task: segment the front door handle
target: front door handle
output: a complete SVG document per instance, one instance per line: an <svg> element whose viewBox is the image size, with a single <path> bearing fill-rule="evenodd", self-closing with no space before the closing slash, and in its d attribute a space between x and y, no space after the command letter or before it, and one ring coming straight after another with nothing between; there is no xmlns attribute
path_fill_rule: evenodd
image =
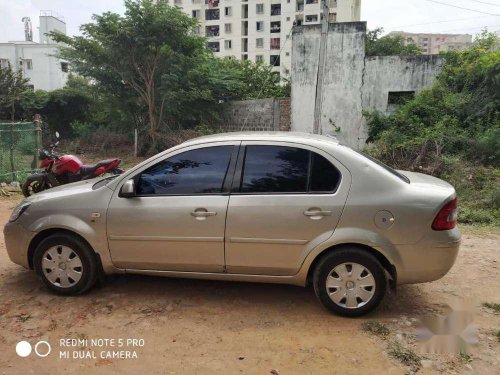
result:
<svg viewBox="0 0 500 375"><path fill-rule="evenodd" d="M216 216L217 214L217 212L211 211L209 211L203 208L199 208L201 209L196 209L196 210L190 213L190 215L198 219L204 219L207 217L212 216Z"/></svg>
<svg viewBox="0 0 500 375"><path fill-rule="evenodd" d="M310 217L311 219L320 218L326 216L330 216L332 215L332 211L322 210L319 208L311 208L303 212L304 215Z"/></svg>

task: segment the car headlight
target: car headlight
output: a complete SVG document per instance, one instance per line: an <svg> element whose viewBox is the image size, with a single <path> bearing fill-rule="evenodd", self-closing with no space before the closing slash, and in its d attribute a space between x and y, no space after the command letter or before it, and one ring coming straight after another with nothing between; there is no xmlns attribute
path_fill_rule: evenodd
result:
<svg viewBox="0 0 500 375"><path fill-rule="evenodd" d="M21 215L31 204L31 202L23 202L20 204L13 210L11 215L9 221L12 222L16 221Z"/></svg>

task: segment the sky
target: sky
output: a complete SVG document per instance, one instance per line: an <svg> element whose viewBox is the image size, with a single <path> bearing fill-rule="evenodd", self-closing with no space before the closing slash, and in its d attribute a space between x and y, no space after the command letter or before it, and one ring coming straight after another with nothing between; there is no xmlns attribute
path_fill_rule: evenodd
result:
<svg viewBox="0 0 500 375"><path fill-rule="evenodd" d="M476 34L486 27L491 31L500 30L500 0L361 0L361 20L368 22L368 28L384 27L385 32L397 30L402 30L410 32L461 33ZM109 11L120 13L124 12L123 0L0 0L0 43L12 40L24 40L24 28L21 19L26 16L30 17L33 25L34 41L38 41L38 17L41 10L50 10L65 18L68 35L79 34L79 25L92 21L92 15ZM450 4L454 6L443 5L439 3Z"/></svg>

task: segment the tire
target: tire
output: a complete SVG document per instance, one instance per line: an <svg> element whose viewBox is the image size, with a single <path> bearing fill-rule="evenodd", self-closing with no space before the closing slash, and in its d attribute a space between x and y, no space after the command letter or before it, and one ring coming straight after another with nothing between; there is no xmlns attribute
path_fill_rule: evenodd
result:
<svg viewBox="0 0 500 375"><path fill-rule="evenodd" d="M23 184L22 187L22 192L25 197L28 197L32 195L42 191L45 190L51 186L48 186L43 177L37 176L29 176Z"/></svg>
<svg viewBox="0 0 500 375"><path fill-rule="evenodd" d="M314 270L313 281L315 293L321 304L329 310L339 315L349 317L356 317L369 313L379 305L385 295L387 282L383 267L375 257L362 249L355 247L345 247L332 251L321 259Z"/></svg>
<svg viewBox="0 0 500 375"><path fill-rule="evenodd" d="M61 233L52 235L41 241L35 250L33 260L34 268L37 273L49 290L60 295L77 295L85 292L95 285L99 274L99 268L94 251L83 241L79 238L70 234Z"/></svg>

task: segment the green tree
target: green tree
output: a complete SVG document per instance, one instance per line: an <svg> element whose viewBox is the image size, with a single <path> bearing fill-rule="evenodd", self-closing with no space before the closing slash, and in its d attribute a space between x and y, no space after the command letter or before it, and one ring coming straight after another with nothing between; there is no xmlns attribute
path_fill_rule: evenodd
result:
<svg viewBox="0 0 500 375"><path fill-rule="evenodd" d="M74 70L83 76L91 78L112 92L132 91L146 111L148 126L148 135L154 145L161 126L169 127L175 124L178 101L185 99L190 102L195 98L205 98L207 94L190 84L192 80L196 81L210 55L205 47L204 39L195 35L194 30L196 21L183 13L179 8L169 6L164 1L141 0L125 0L126 10L124 16L108 12L94 17L95 23L81 25L83 36L71 37L56 33L51 34L56 41L65 43L68 47L61 48L60 55L70 62ZM173 95L177 100L173 101Z"/></svg>
<svg viewBox="0 0 500 375"><path fill-rule="evenodd" d="M26 92L30 90L28 85L29 79L23 77L21 70L14 71L10 64L4 68L0 68L0 109L10 111L10 120L15 122L16 112L16 106Z"/></svg>
<svg viewBox="0 0 500 375"><path fill-rule="evenodd" d="M367 31L365 42L365 50L367 56L378 56L401 55L420 55L421 51L418 46L412 43L407 45L404 42L404 37L400 35L380 37L383 32L383 28L376 28L376 29Z"/></svg>

